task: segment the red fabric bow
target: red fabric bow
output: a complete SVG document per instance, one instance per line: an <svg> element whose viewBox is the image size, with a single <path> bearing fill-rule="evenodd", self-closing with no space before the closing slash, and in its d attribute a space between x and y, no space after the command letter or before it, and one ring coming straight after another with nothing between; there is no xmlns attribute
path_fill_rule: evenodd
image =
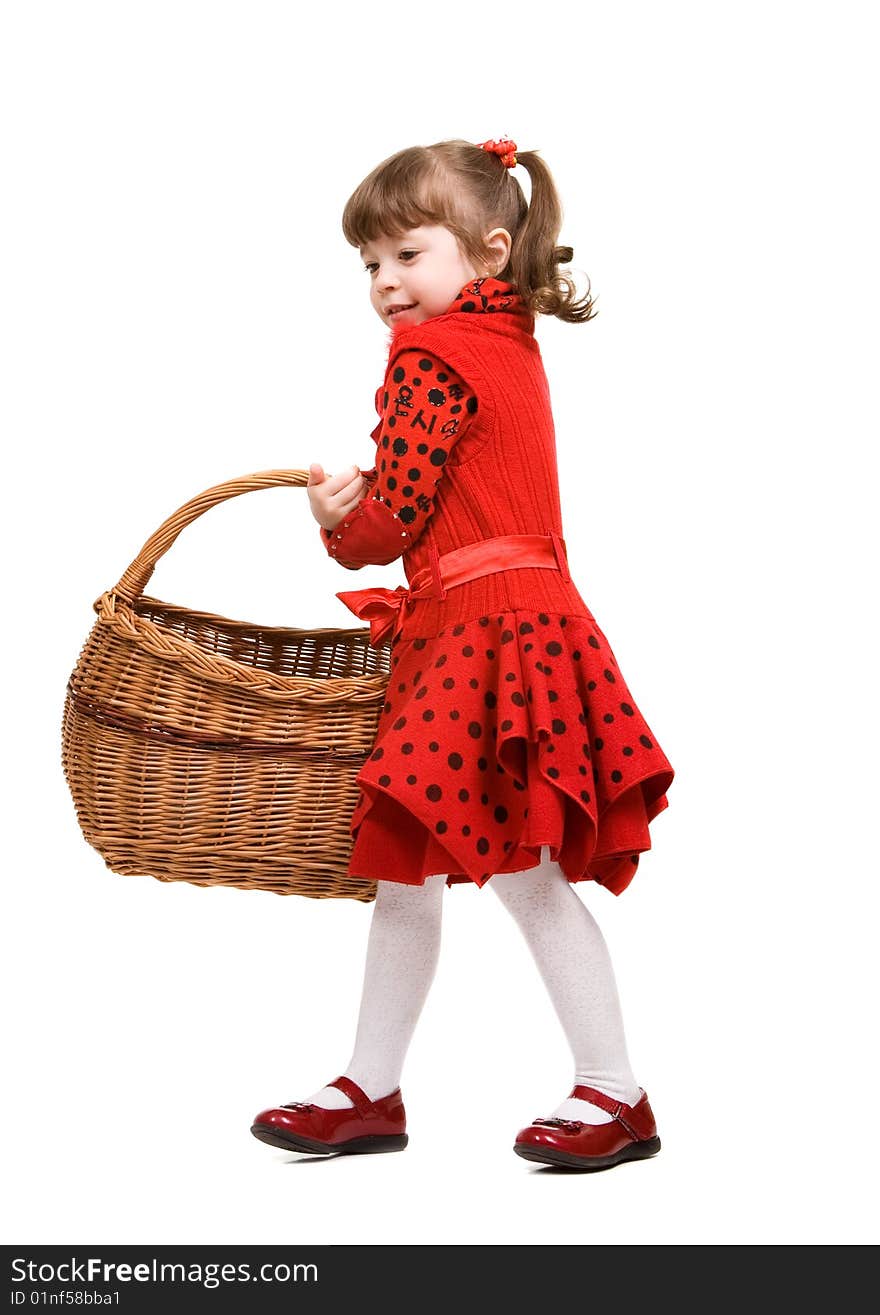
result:
<svg viewBox="0 0 880 1315"><path fill-rule="evenodd" d="M395 638L400 629L403 619L402 604L410 598L410 590L404 586L398 586L394 591L380 586L356 591L337 592L336 596L358 617L368 619L370 626L370 645L379 648L391 631L391 639Z"/></svg>

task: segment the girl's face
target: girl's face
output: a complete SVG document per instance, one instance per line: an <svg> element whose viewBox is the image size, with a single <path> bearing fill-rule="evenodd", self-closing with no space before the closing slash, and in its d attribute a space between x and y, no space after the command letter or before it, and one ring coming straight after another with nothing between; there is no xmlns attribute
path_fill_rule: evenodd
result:
<svg viewBox="0 0 880 1315"><path fill-rule="evenodd" d="M416 324L446 312L457 294L467 282L481 276L460 250L457 239L449 229L439 225L422 225L398 237L379 236L359 249L370 276L370 294L372 305L386 325Z"/></svg>

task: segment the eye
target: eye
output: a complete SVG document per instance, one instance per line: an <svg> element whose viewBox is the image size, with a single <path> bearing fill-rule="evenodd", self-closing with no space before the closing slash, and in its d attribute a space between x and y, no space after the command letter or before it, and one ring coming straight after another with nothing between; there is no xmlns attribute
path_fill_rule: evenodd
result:
<svg viewBox="0 0 880 1315"><path fill-rule="evenodd" d="M406 260L406 263L412 263L405 259L408 257L415 257L420 253L416 250L412 249L404 249L399 254L399 259ZM376 262L369 262L364 265L365 272L372 272L372 270L376 268Z"/></svg>

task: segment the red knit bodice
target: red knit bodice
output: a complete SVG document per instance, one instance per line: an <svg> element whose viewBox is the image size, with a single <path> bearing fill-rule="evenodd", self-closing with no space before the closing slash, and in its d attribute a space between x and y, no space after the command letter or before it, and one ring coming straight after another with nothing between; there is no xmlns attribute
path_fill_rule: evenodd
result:
<svg viewBox="0 0 880 1315"><path fill-rule="evenodd" d="M479 400L479 408L451 453L436 495L436 511L421 536L402 557L407 580L429 563L432 545L440 555L481 539L510 534L548 534L551 530L564 537L561 516L555 436L549 389L532 316L517 295L498 300L492 313L468 311L467 287L446 314L393 332L386 373L386 388L396 360L404 350L422 349L444 360L471 386ZM587 611L574 584L563 580L561 574L534 567L489 575L450 590L442 602L424 598L413 605L405 626L408 637L434 634L439 627L493 612L527 609L583 614ZM476 297L483 280L472 286Z"/></svg>

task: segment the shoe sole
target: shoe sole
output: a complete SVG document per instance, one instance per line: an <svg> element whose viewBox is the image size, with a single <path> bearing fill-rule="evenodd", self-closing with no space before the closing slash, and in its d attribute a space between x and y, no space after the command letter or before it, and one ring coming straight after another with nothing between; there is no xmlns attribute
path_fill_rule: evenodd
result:
<svg viewBox="0 0 880 1315"><path fill-rule="evenodd" d="M541 1147L515 1143L512 1149L521 1157L534 1162L580 1169L587 1171L607 1168L626 1161L650 1158L662 1148L659 1136L648 1140L631 1143L613 1155L598 1157L581 1156L550 1147Z"/></svg>
<svg viewBox="0 0 880 1315"><path fill-rule="evenodd" d="M283 1130L255 1123L251 1128L252 1134L259 1140L267 1144L284 1149L316 1155L351 1154L362 1154L388 1152L403 1150L408 1144L408 1134L380 1136L373 1135L333 1144L294 1135Z"/></svg>

